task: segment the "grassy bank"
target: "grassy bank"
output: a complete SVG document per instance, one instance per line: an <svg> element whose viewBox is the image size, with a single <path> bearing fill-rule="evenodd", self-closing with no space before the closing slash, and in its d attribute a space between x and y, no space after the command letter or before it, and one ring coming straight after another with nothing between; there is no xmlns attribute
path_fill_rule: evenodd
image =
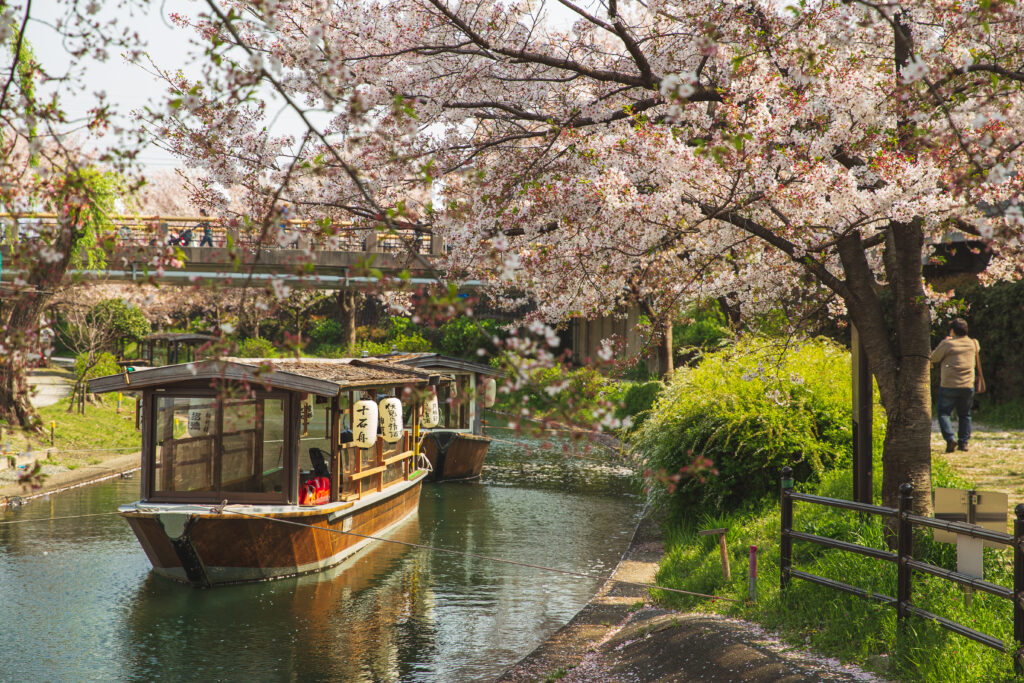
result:
<svg viewBox="0 0 1024 683"><path fill-rule="evenodd" d="M53 450L49 460L72 468L85 464L95 464L108 456L127 453L140 448L140 434L135 429L134 401L130 399L124 400L120 414L116 409L116 399L112 396L105 399L105 404L87 406L85 416L75 412L67 413L68 399L62 399L56 404L39 409L44 431L37 433L28 433L17 431L5 432L6 450L15 452L31 450ZM53 446L50 442L50 423L55 422Z"/></svg>
<svg viewBox="0 0 1024 683"><path fill-rule="evenodd" d="M779 503L772 496L740 511L722 517L698 519L689 525L668 530L665 556L658 575L659 585L746 600L748 546L759 546L758 601L752 604L711 602L667 594L656 596L667 604L684 609L718 612L752 620L779 631L786 640L849 661L857 661L889 677L907 681L986 682L1013 679L1011 658L912 616L904 640L897 641L895 609L795 579L785 595L779 589ZM974 594L971 606L965 606L963 591L953 583L915 573L913 580L913 604L1012 643L1012 612L1010 602L985 594ZM896 593L896 569L894 564L794 541L794 568L895 597ZM857 514L796 502L794 529L884 549L882 528L878 518L862 523ZM955 545L934 543L928 530L915 539L915 557L952 569L956 563ZM1013 586L1011 552L985 549L985 579L1004 586ZM798 489L836 498L851 498L850 470L837 470L825 475L820 483ZM697 537L697 529L727 527L733 580L723 580L716 537ZM967 483L941 462L935 462L934 485L964 488Z"/></svg>
<svg viewBox="0 0 1024 683"><path fill-rule="evenodd" d="M1024 429L1024 398L1018 398L996 404L983 395L980 400L977 410L973 411L973 419L981 421L986 425L994 428L1011 429Z"/></svg>

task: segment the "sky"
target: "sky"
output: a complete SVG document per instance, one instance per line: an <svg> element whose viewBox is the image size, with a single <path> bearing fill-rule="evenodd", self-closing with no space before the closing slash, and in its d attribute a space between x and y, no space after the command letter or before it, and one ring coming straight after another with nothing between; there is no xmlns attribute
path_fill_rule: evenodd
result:
<svg viewBox="0 0 1024 683"><path fill-rule="evenodd" d="M116 119L124 126L131 125L130 112L148 105L163 111L167 97L164 84L138 65L132 63L113 53L106 62L88 60L84 92L64 92L61 101L71 120L80 116L96 102L93 93L102 89L118 111ZM189 56L193 49L189 32L173 25L168 17L173 13L195 15L206 9L206 3L193 0L148 1L142 8L134 7L131 15L111 0L104 0L99 16L105 19L112 18L129 21L146 41L145 49L154 62L168 70L182 69L187 76L199 74ZM64 73L68 64L68 56L60 36L52 26L66 5L52 1L33 4L33 13L37 19L30 22L26 32L39 60L49 72ZM153 144L141 151L140 160L145 169L155 170L181 167L180 161ZM285 115L278 117L272 130L281 134L299 125L298 119Z"/></svg>
<svg viewBox="0 0 1024 683"><path fill-rule="evenodd" d="M146 41L145 48L152 60L163 68L172 70L181 69L188 76L199 75L189 56L193 51L190 33L173 25L169 18L172 13L194 16L207 10L206 2L197 0L96 0L101 6L98 16L105 20L115 19L130 23ZM88 60L84 92L68 91L62 94L62 104L71 119L80 118L96 101L93 93L102 90L116 107L115 121L126 127L131 125L130 112L148 105L163 111L167 97L165 86L140 66L129 62L119 55L112 54L106 62ZM68 56L60 35L53 27L71 0L38 0L33 5L33 19L27 27L27 37L41 63L50 73L64 73L68 64ZM270 102L267 109L271 133L276 135L291 134L299 137L303 131L302 123L294 113L284 109L282 104L268 88L264 94ZM182 167L178 159L154 145L148 145L138 158L146 170L158 170ZM545 2L545 9L555 23L571 23L574 15L556 2ZM595 11L600 11L595 5L599 0L584 0L583 5Z"/></svg>

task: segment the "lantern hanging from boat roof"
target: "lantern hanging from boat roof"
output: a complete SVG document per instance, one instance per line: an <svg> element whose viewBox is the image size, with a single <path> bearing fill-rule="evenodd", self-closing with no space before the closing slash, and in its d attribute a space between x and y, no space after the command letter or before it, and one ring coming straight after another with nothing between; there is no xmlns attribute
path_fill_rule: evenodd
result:
<svg viewBox="0 0 1024 683"><path fill-rule="evenodd" d="M432 386L431 390L424 403L424 409L421 423L424 428L431 429L437 426L440 421L440 414L437 394Z"/></svg>
<svg viewBox="0 0 1024 683"><path fill-rule="evenodd" d="M396 443L401 439L403 430L402 413L402 408L401 401L397 398L392 397L382 399L379 404L380 422L380 426L381 436L386 443Z"/></svg>
<svg viewBox="0 0 1024 683"><path fill-rule="evenodd" d="M189 409L187 427L187 432L189 437L197 437L209 434L211 430L212 416L212 412L209 408L210 403L210 399L194 398L189 400Z"/></svg>
<svg viewBox="0 0 1024 683"><path fill-rule="evenodd" d="M495 404L496 396L496 380L493 378L487 378L484 382L484 397L483 404L485 408L490 408Z"/></svg>
<svg viewBox="0 0 1024 683"><path fill-rule="evenodd" d="M378 425L378 406L373 400L358 400L353 407L354 422L352 426L353 442L358 448L368 448L376 444Z"/></svg>

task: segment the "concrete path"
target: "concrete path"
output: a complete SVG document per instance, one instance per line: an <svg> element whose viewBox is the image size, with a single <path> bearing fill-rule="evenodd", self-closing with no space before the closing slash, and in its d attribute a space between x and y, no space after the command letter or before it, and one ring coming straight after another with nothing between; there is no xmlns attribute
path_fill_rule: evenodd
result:
<svg viewBox="0 0 1024 683"><path fill-rule="evenodd" d="M503 683L522 683L537 681L557 681L561 683L664 683L680 681L710 681L760 683L780 681L791 683L870 681L883 680L856 667L792 649L756 624L709 614L686 613L649 606L646 588L608 581L573 620L497 680ZM652 584L663 552L658 526L650 520L643 520L627 552L613 574L614 579Z"/></svg>
<svg viewBox="0 0 1024 683"><path fill-rule="evenodd" d="M31 402L37 409L57 403L60 399L70 395L75 381L75 375L73 371L55 367L34 369L30 374L28 381L30 387L35 389L31 396Z"/></svg>

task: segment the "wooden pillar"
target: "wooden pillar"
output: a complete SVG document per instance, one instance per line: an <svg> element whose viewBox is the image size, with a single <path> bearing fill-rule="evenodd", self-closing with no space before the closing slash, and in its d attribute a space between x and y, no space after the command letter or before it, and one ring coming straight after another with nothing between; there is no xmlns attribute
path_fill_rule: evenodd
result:
<svg viewBox="0 0 1024 683"><path fill-rule="evenodd" d="M383 467L384 463L383 446L384 442L382 437L378 436L375 446L376 458L375 467ZM377 491L379 492L383 490L383 480L385 471L381 470L376 474L377 480Z"/></svg>
<svg viewBox="0 0 1024 683"><path fill-rule="evenodd" d="M873 407L873 388L872 377L867 358L856 327L851 323L851 355L853 462L853 501L873 504L873 438L872 429Z"/></svg>
<svg viewBox="0 0 1024 683"><path fill-rule="evenodd" d="M341 458L342 454L340 442L341 422L340 403L338 397L332 397L331 402L331 416L330 437L332 458L330 467L331 475L331 482L330 499L332 503L340 501L340 493L343 489L341 484L342 476Z"/></svg>

